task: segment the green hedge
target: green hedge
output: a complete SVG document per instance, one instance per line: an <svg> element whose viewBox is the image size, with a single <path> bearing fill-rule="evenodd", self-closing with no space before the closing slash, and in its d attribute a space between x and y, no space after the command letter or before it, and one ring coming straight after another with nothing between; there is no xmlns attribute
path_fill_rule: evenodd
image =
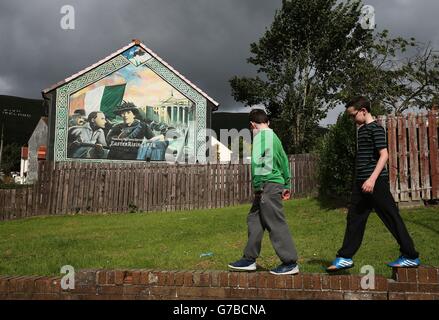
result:
<svg viewBox="0 0 439 320"><path fill-rule="evenodd" d="M354 124L349 118L347 114L343 113L338 118L336 124L329 127L329 130L321 140L318 147L319 161L318 175L320 188L319 189L319 196L326 198L331 198L346 201L349 199L351 192L354 175L355 165L356 139L356 128Z"/></svg>

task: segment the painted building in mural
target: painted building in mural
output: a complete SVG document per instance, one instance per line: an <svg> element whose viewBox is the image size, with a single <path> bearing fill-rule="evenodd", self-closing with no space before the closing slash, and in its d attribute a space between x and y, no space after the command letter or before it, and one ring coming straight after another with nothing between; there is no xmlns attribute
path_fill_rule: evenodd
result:
<svg viewBox="0 0 439 320"><path fill-rule="evenodd" d="M179 73L139 41L135 40L127 46L88 68L43 91L43 96L49 111L48 159L56 161L184 161L190 159L205 162L205 137L197 133L211 127L211 112L218 109L218 103Z"/></svg>

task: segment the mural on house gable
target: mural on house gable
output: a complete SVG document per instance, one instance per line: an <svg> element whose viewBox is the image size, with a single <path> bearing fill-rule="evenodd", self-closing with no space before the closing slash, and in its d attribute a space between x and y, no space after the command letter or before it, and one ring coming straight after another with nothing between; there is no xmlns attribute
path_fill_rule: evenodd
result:
<svg viewBox="0 0 439 320"><path fill-rule="evenodd" d="M181 94L144 64L151 56L137 45L121 54L132 63L71 95L69 99L69 120L67 154L68 158L126 160L153 161L164 161L166 153L170 153L175 157L179 154L189 155L194 152L194 147L191 142L190 132L194 132L194 120L195 106L193 102Z"/></svg>

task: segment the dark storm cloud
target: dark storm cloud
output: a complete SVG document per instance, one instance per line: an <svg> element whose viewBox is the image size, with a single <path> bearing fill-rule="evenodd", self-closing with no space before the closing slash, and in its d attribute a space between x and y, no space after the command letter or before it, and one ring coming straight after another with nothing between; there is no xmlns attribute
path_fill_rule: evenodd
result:
<svg viewBox="0 0 439 320"><path fill-rule="evenodd" d="M435 0L368 0L363 0L364 4L372 5L375 10L375 21L378 30L386 29L390 31L390 36L394 37L399 36L407 38L414 37L419 42L426 43L431 42L432 45L439 50L439 1ZM344 106L340 106L328 112L327 118L320 123L324 125L335 123L340 112L344 111Z"/></svg>
<svg viewBox="0 0 439 320"><path fill-rule="evenodd" d="M233 75L253 75L255 70L245 62L249 54L249 45L260 37L271 22L276 9L280 7L281 0L155 0L133 1L97 0L52 0L25 1L21 0L2 0L0 7L0 94L9 94L39 99L41 90L94 63L127 44L134 38L138 38L165 60L220 103L220 111L240 108L231 96L228 81ZM439 25L437 17L439 10L439 2L435 0L410 1L402 0L369 0L364 2L375 7L377 16L376 21L380 29L386 28L391 30L393 35L414 36L421 41L434 41L439 48ZM60 10L65 3L75 7L76 30L62 30L60 26L61 15ZM326 122L334 122L334 111Z"/></svg>
<svg viewBox="0 0 439 320"><path fill-rule="evenodd" d="M134 38L138 38L184 75L221 103L224 110L236 105L231 97L228 81L235 74L254 72L245 62L248 52L250 42L257 40L272 20L276 7L280 6L280 1L234 1L230 0L216 1L197 0L169 1L160 0L138 1L37 1L33 2L8 0L2 2L0 11L1 51L0 89L2 94L9 94L30 97L40 97L41 90L92 64L128 43ZM61 15L60 8L67 3L75 8L76 30L62 30L60 26Z"/></svg>

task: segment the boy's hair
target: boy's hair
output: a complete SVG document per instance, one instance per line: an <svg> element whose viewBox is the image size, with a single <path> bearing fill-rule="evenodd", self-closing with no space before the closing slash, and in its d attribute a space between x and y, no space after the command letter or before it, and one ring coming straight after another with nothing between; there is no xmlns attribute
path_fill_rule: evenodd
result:
<svg viewBox="0 0 439 320"><path fill-rule="evenodd" d="M366 97L362 96L356 96L358 97L354 97L353 99L346 103L345 108L354 107L356 111L357 110L364 108L369 112L371 112L371 103Z"/></svg>
<svg viewBox="0 0 439 320"><path fill-rule="evenodd" d="M264 110L260 109L253 109L249 114L249 118L251 122L254 122L259 124L264 123L268 123L269 120L267 115Z"/></svg>

